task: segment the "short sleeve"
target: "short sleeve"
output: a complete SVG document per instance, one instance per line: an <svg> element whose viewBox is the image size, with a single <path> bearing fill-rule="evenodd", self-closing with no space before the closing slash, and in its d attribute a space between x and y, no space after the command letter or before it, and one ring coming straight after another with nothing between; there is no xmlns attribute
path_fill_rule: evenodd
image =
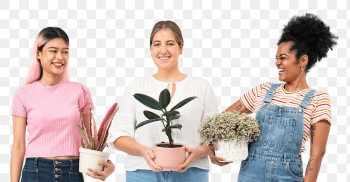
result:
<svg viewBox="0 0 350 182"><path fill-rule="evenodd" d="M15 93L13 97L12 108L12 115L15 116L23 117L27 117L27 111L24 103L23 96L23 89L21 88L19 88Z"/></svg>
<svg viewBox="0 0 350 182"><path fill-rule="evenodd" d="M109 130L109 133L110 137L107 141L107 145L112 148L116 149L114 146L114 141L123 136L128 136L134 139L135 127L136 120L135 107L135 100L133 96L134 93L132 83L130 83L127 87L123 95L123 98L118 111L112 124Z"/></svg>
<svg viewBox="0 0 350 182"><path fill-rule="evenodd" d="M81 84L82 92L79 99L80 99L79 102L79 106L82 112L82 114L88 114L90 111L91 108L91 112L94 108L94 106L92 100L91 94L89 90L85 85Z"/></svg>
<svg viewBox="0 0 350 182"><path fill-rule="evenodd" d="M204 97L204 103L202 116L202 120L203 120L208 116L210 116L214 114L219 112L219 110L217 100L213 89L209 82L205 81L204 88L206 91Z"/></svg>
<svg viewBox="0 0 350 182"><path fill-rule="evenodd" d="M260 84L252 88L243 95L240 98L241 103L243 103L247 109L254 113L255 109L255 103L258 93L261 91L264 84Z"/></svg>
<svg viewBox="0 0 350 182"><path fill-rule="evenodd" d="M314 124L318 122L323 120L327 120L330 124L331 122L331 104L330 99L328 94L324 92L320 92L322 93L315 95L315 99L317 99L316 105L314 110L311 116L311 124Z"/></svg>

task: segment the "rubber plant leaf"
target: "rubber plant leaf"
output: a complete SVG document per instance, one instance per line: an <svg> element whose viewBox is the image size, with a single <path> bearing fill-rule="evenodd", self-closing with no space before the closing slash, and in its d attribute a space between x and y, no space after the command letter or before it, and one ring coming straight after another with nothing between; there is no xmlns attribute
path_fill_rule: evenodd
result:
<svg viewBox="0 0 350 182"><path fill-rule="evenodd" d="M185 99L174 106L170 111L173 111L180 108L189 102L198 97L193 96L195 97L190 97Z"/></svg>
<svg viewBox="0 0 350 182"><path fill-rule="evenodd" d="M160 117L160 116L150 111L145 111L147 110L143 111L144 114L146 118L151 119L161 118Z"/></svg>
<svg viewBox="0 0 350 182"><path fill-rule="evenodd" d="M166 127L168 129L180 129L181 131L182 125L180 124L176 124ZM164 130L166 129L162 129L162 132L166 131Z"/></svg>
<svg viewBox="0 0 350 182"><path fill-rule="evenodd" d="M140 123L136 126L136 129L140 127L153 122L159 121L162 119L160 118L155 118L157 119L152 119L144 121Z"/></svg>
<svg viewBox="0 0 350 182"><path fill-rule="evenodd" d="M171 96L169 91L167 90L169 89L165 89L162 91L161 92L159 96L159 105L163 108L161 109L166 109L166 108L169 104L171 100Z"/></svg>
<svg viewBox="0 0 350 182"><path fill-rule="evenodd" d="M148 107L153 109L162 111L162 108L158 102L159 101L157 101L151 97L148 96L143 94L137 93L138 94L134 94L134 98L136 99L144 105Z"/></svg>

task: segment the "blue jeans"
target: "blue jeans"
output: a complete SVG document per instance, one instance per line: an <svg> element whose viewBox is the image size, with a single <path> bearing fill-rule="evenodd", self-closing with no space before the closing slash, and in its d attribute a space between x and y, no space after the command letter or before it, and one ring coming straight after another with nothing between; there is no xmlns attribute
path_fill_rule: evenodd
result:
<svg viewBox="0 0 350 182"><path fill-rule="evenodd" d="M192 168L188 168L186 172L180 173L182 172L166 171L158 172L154 172L151 170L145 170L127 171L126 174L126 182L208 182L208 170L206 170L194 167L190 167Z"/></svg>
<svg viewBox="0 0 350 182"><path fill-rule="evenodd" d="M67 160L52 160L40 158L26 158L25 164L22 171L22 177L21 182L47 182L51 181L64 182L82 182L84 181L82 173L79 173L79 159Z"/></svg>

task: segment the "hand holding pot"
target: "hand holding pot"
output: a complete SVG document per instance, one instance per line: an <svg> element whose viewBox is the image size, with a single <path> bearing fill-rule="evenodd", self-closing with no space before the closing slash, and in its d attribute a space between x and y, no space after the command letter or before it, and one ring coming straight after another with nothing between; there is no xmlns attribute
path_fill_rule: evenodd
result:
<svg viewBox="0 0 350 182"><path fill-rule="evenodd" d="M186 171L191 163L199 158L203 157L208 156L208 154L210 149L207 144L203 144L200 148L189 148L186 146L185 148L188 153L189 153L187 159L186 157L186 161L178 167L178 172L186 172Z"/></svg>
<svg viewBox="0 0 350 182"><path fill-rule="evenodd" d="M212 163L220 166L224 166L233 162L221 162L219 161L224 161L227 159L218 157L215 156L215 150L219 149L218 148L211 145L209 145L210 149L210 153L209 156L211 160Z"/></svg>
<svg viewBox="0 0 350 182"><path fill-rule="evenodd" d="M97 164L102 165L103 165L103 171L100 171L88 168L89 171L93 173L94 174L87 173L89 172L85 173L86 174L91 177L97 179L99 179L103 181L111 174L112 174L115 168L114 164L110 161L106 162L105 161L101 161Z"/></svg>
<svg viewBox="0 0 350 182"><path fill-rule="evenodd" d="M155 156L152 149L146 146L142 146L141 151L142 156L143 156L147 163L149 165L153 172L157 172L162 171L162 168L159 166L154 162Z"/></svg>

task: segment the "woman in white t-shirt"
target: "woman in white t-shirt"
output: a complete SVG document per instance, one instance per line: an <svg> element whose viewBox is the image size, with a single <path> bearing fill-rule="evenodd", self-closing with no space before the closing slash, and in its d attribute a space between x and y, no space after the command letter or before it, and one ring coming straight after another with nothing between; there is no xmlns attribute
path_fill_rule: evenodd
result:
<svg viewBox="0 0 350 182"><path fill-rule="evenodd" d="M208 156L210 149L206 144L201 144L197 129L201 121L204 117L218 112L218 107L215 95L211 86L208 82L201 78L195 78L180 72L178 64L178 59L182 52L184 43L180 29L173 21L162 21L155 24L152 31L150 39L150 46L152 58L158 68L158 72L152 76L147 76L142 78L138 78L131 82L125 91L120 109L116 117L117 122L114 122L110 129L111 137L107 143L112 147L127 153L125 161L126 181L159 181L175 179L182 182L189 181L208 181L208 175L209 165ZM186 149L189 154L185 162L178 167L178 171L162 171L162 168L154 162L154 154L151 148L153 144L168 140L166 134L162 130L163 126L161 122L157 122L135 129L137 124L148 119L143 114L144 109L148 109L132 96L136 93L141 93L150 96L154 98L158 98L160 92L167 87L171 94L172 98L168 107L170 108L187 97L196 96L198 97L179 109L181 116L177 122L183 126L181 130L173 130L172 135L175 142L185 144Z"/></svg>

